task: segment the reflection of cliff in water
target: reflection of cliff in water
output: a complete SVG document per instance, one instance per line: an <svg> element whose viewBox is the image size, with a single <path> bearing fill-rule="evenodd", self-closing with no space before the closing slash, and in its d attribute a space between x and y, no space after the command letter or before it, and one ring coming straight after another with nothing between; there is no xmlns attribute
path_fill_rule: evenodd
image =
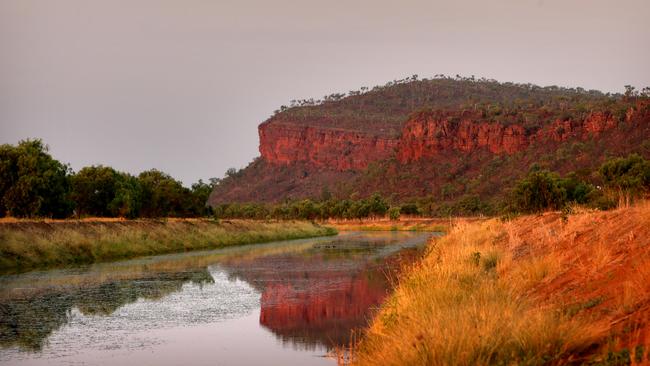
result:
<svg viewBox="0 0 650 366"><path fill-rule="evenodd" d="M93 287L78 287L45 291L32 295L0 300L0 346L5 348L17 346L24 350L37 351L41 349L47 337L52 333L68 322L72 308L77 308L83 315L110 315L120 307L140 299L155 300L181 290L184 283L190 282L200 284L212 283L213 279L206 268L197 271L172 273L158 273L152 276L135 279L113 281Z"/></svg>
<svg viewBox="0 0 650 366"><path fill-rule="evenodd" d="M387 274L399 266L400 259L412 258L415 251L405 251L386 260L386 246L390 241L371 240L347 243L344 250L337 250L337 242L327 243L315 247L302 255L274 255L246 260L225 261L219 265L228 271L231 277L245 280L262 293L261 298L260 324L273 332L282 342L290 343L299 348L311 348L321 345L328 347L348 344L353 330L364 327L370 318L372 310L378 308L389 292ZM400 246L396 246L388 252L396 252Z"/></svg>
<svg viewBox="0 0 650 366"><path fill-rule="evenodd" d="M290 342L308 348L319 344L328 346L348 344L352 329L358 329L366 325L369 318L371 309L378 307L387 294L387 283L384 275L376 272L369 271L357 274L350 278L332 281L327 289L312 289L289 283L283 284L269 284L262 295L261 303L260 324L271 330L284 342Z"/></svg>

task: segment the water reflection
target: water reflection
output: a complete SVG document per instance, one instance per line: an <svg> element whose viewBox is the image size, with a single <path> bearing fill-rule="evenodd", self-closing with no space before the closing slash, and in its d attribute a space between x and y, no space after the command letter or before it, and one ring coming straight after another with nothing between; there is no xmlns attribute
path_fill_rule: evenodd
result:
<svg viewBox="0 0 650 366"><path fill-rule="evenodd" d="M275 284L268 286L261 296L261 307L260 324L274 332L284 343L290 343L306 348L312 348L319 345L331 346L348 344L352 329L357 329L365 325L369 315L369 310L377 307L386 296L387 284L384 277L379 276L373 271L367 271L351 278L347 281L338 283L327 291L304 290L292 284Z"/></svg>
<svg viewBox="0 0 650 366"><path fill-rule="evenodd" d="M68 322L71 311L74 307L84 315L98 315L109 316L122 306L143 299L153 300L161 299L167 295L181 290L184 283L189 282L199 284L206 284L215 282L205 267L201 270L172 273L158 273L153 276L129 280L120 280L104 283L96 287L80 287L49 291L42 293L37 293L32 296L4 299L0 301L0 346L5 347L17 346L28 351L41 351L45 339L53 332Z"/></svg>
<svg viewBox="0 0 650 366"><path fill-rule="evenodd" d="M415 247L426 240L426 236L414 234L356 234L333 238L326 238L267 244L203 252L164 256L63 270L38 272L0 277L0 346L5 349L17 349L30 352L43 352L48 338L67 324L75 311L87 316L112 317L118 309L142 299L164 306L172 293L188 292L186 284L206 288L201 291L215 297L238 297L238 293L202 291L209 288L223 286L222 282L215 283L215 276L222 274L231 281L244 281L258 293L260 313L259 324L276 335L285 344L301 350L347 344L352 329L365 325L371 309L376 308L386 296L388 289L386 274L409 252L401 249ZM214 302L194 302L191 294L177 305L197 314L208 314L215 311ZM215 321L211 316L197 316L207 322ZM177 316L172 311L164 316Z"/></svg>

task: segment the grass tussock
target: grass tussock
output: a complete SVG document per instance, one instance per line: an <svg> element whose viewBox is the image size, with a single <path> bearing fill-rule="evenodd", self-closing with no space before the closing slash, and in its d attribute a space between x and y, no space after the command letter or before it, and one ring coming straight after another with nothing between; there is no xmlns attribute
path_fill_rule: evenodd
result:
<svg viewBox="0 0 650 366"><path fill-rule="evenodd" d="M307 222L294 221L268 222L235 220L218 222L207 220L181 220L159 221L136 220L117 222L79 222L75 221L57 222L22 222L0 224L0 269L21 269L42 266L49 266L106 261L149 255L204 249L209 249L237 245L303 238L337 234L335 229Z"/></svg>
<svg viewBox="0 0 650 366"><path fill-rule="evenodd" d="M593 343L595 334L588 325L551 307L542 306L526 297L527 293L551 273L558 270L556 257L530 258L520 261L515 260L502 239L508 236L506 225L496 220L455 226L448 236L436 241L423 261L415 266L401 282L393 295L378 314L356 354L356 363L362 365L470 365L493 364L544 364L567 359L569 355L581 352Z"/></svg>
<svg viewBox="0 0 650 366"><path fill-rule="evenodd" d="M645 202L611 211L573 210L570 215L554 212L520 217L507 221L495 220L456 224L447 236L431 243L427 256L404 275L394 293L375 318L362 341L355 348L355 363L362 365L385 365L582 364L593 365L648 364L650 360L650 220L650 202Z"/></svg>

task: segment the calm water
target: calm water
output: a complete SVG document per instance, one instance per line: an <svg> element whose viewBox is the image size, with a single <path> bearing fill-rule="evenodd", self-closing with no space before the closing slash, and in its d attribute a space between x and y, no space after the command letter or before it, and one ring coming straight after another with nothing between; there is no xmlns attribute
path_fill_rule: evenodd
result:
<svg viewBox="0 0 650 366"><path fill-rule="evenodd" d="M416 248L422 246L430 234L402 233L350 233L335 237L279 242L209 251L160 256L74 268L0 276L0 365L7 365L205 365L333 365L335 360L325 357L332 347L347 344L352 330L363 327L389 291L388 274L403 261L413 257Z"/></svg>

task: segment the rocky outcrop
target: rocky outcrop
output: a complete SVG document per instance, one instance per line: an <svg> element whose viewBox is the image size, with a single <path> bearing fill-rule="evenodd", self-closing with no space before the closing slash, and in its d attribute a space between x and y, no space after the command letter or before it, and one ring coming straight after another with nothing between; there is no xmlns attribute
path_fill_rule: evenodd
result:
<svg viewBox="0 0 650 366"><path fill-rule="evenodd" d="M405 125L397 151L397 157L400 162L415 161L423 158L435 156L446 150L456 150L468 152L481 148L485 148L493 153L512 153L523 150L529 142L524 128L518 125L506 126L496 123L481 122L472 117L459 118L454 116L435 114L420 114L410 119Z"/></svg>
<svg viewBox="0 0 650 366"><path fill-rule="evenodd" d="M396 153L400 162L416 161L425 158L437 156L443 152L452 150L464 152L469 152L479 149L485 149L495 154L512 154L525 150L531 143L538 143L542 144L566 141L570 139L583 140L603 134L618 127L619 122L610 112L595 112L587 114L583 120L562 120L558 119L535 131L529 132L523 126L516 124L506 126L500 123L483 121L479 116L468 115L461 117L451 114L447 115L439 113L421 113L413 117L406 122ZM634 111L626 114L626 121L630 122L634 116Z"/></svg>
<svg viewBox="0 0 650 366"><path fill-rule="evenodd" d="M386 159L391 156L394 152L399 140L393 137L353 131L273 122L269 121L259 125L260 151L262 158L271 163L284 165L296 162L307 162L318 168L328 168L341 171L346 170L358 170L366 168L370 162Z"/></svg>
<svg viewBox="0 0 650 366"><path fill-rule="evenodd" d="M268 162L278 165L286 165L297 162L303 162L317 168L327 168L340 171L365 169L371 162L383 160L395 155L400 162L408 162L436 156L446 151L456 151L468 153L480 149L484 149L494 154L513 154L527 148L531 143L562 142L572 138L585 140L591 136L596 136L618 127L618 121L610 112L594 112L589 114L582 120L556 120L535 131L529 132L521 125L487 121L479 115L468 113L421 112L415 115L405 122L400 136L396 137L378 134L323 127L268 121L259 126L261 156ZM634 114L631 112L627 114L627 120L632 119Z"/></svg>
<svg viewBox="0 0 650 366"><path fill-rule="evenodd" d="M261 156L236 175L225 179L216 186L208 200L212 206L236 202L277 202L307 198L317 199L328 191L336 197L365 196L378 192L399 200L438 194L450 186L465 188L457 182L472 182L476 194L485 199L502 192L504 186L511 186L533 163L543 161L549 169L563 174L581 169L594 170L608 157L638 153L650 159L650 101L641 100L634 103L617 102L582 114L567 108L567 113L547 108L519 109L492 116L489 110L466 110L442 109L413 113L401 123L391 120L394 128L383 128L368 118L364 123L333 123L328 119L315 120L302 117L293 120L286 116L272 118L259 126Z"/></svg>

